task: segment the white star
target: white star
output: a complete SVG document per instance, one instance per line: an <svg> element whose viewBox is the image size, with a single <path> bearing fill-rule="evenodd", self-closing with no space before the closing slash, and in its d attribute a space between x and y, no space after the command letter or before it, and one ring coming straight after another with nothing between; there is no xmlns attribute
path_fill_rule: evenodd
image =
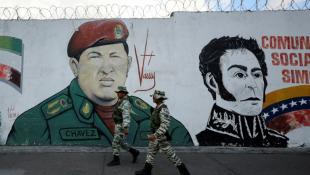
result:
<svg viewBox="0 0 310 175"><path fill-rule="evenodd" d="M265 119L270 116L269 115L268 113L264 113L263 116L264 120Z"/></svg>
<svg viewBox="0 0 310 175"><path fill-rule="evenodd" d="M283 104L282 103L281 109L282 107L282 111L287 108L288 108L287 105Z"/></svg>
<svg viewBox="0 0 310 175"><path fill-rule="evenodd" d="M294 102L293 99L291 103L289 103L291 106L292 107L298 104L296 103L298 102Z"/></svg>
<svg viewBox="0 0 310 175"><path fill-rule="evenodd" d="M301 99L303 100L299 101L301 104L299 105L307 104L306 100Z"/></svg>
<svg viewBox="0 0 310 175"><path fill-rule="evenodd" d="M278 113L278 109L276 108L272 108L274 109L270 112L273 112L274 115L277 111Z"/></svg>

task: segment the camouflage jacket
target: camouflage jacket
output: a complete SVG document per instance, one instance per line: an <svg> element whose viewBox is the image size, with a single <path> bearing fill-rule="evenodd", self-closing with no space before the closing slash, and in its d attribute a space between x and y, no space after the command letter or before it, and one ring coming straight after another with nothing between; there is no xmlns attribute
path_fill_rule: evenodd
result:
<svg viewBox="0 0 310 175"><path fill-rule="evenodd" d="M113 140L113 135L106 125L102 121L98 115L93 104L85 95L80 88L76 79L74 79L68 87L56 94L45 100L36 106L20 115L14 123L7 139L6 145L82 145L110 147ZM139 98L130 95L129 102L131 106L130 115L130 130L126 141L133 146L148 146L149 141L147 135L150 134L150 115L154 108L149 105ZM172 117L171 117L169 133L173 138L170 145L179 146L193 146L192 138L184 126L178 121Z"/></svg>
<svg viewBox="0 0 310 175"><path fill-rule="evenodd" d="M129 101L128 100L129 97L128 97L125 99L119 100L117 103L116 107L114 108L114 112L115 111L113 115L115 114L115 112L119 111L120 114L121 112L121 114L123 129L128 130L130 126L130 117L131 105ZM118 103L122 103L120 104L118 106Z"/></svg>
<svg viewBox="0 0 310 175"><path fill-rule="evenodd" d="M159 127L154 134L155 137L158 138L162 137L168 130L170 125L170 114L168 108L164 108L166 107L162 108L160 112L159 111L160 125ZM161 104L154 109L159 108L164 104L164 103Z"/></svg>

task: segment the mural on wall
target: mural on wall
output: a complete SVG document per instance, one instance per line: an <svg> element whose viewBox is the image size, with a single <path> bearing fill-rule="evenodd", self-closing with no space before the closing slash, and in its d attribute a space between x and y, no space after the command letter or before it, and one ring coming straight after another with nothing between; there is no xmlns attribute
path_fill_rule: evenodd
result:
<svg viewBox="0 0 310 175"><path fill-rule="evenodd" d="M302 128L310 126L310 93L309 78L310 72L309 68L310 62L310 53L304 52L305 51L310 50L310 36L262 36L262 47L263 49L272 51L270 55L271 59L271 66L275 68L281 68L277 70L282 76L281 80L284 84L299 85L297 86L289 87L273 91L266 95L266 101L263 106L262 114L266 122L266 126L284 134L287 134L296 129Z"/></svg>
<svg viewBox="0 0 310 175"><path fill-rule="evenodd" d="M264 104L264 108L262 112L264 118L266 122L266 126L273 129L278 131L284 134L286 134L296 129L304 127L310 127L310 121L310 89L309 91L310 86L302 85L303 86L298 86L286 88L274 91L266 95L267 102Z"/></svg>
<svg viewBox="0 0 310 175"><path fill-rule="evenodd" d="M113 139L114 127L115 123L112 117L114 106L118 100L115 91L118 86L124 86L127 78L128 72L132 62L126 40L129 35L128 29L123 21L116 19L110 20L100 20L87 22L81 25L73 34L68 44L67 53L70 58L69 64L75 77L68 87L45 100L36 106L20 115L15 121L8 136L6 145L74 145L111 146ZM131 115L131 124L128 137L126 139L127 142L135 146L148 146L149 141L147 136L150 132L150 116L154 108L138 97L132 96L128 96L132 106ZM186 146L193 146L193 142L189 133L182 123L171 116L171 125L169 129L169 133L172 137L171 145Z"/></svg>
<svg viewBox="0 0 310 175"><path fill-rule="evenodd" d="M275 147L287 147L288 138L275 130L268 128L262 115L263 104L266 98L265 93L268 83L266 77L268 73L266 64L264 51L260 48L256 40L251 38L247 39L238 36L234 37L225 37L217 38L210 41L202 50L199 56L199 66L203 79L204 83L215 101L205 130L196 135L198 141L200 146L243 146L260 147L264 146Z"/></svg>
<svg viewBox="0 0 310 175"><path fill-rule="evenodd" d="M130 91L128 95L131 105L131 127L126 141L134 146L148 146L149 141L147 135L150 129L150 117L154 104L149 96L156 88L166 91L172 99L166 102L173 114L169 133L173 138L171 144L175 146L240 146L263 147L294 147L304 145L309 146L310 120L310 37L307 30L308 25L308 12L297 11L293 13L286 12L272 13L248 13L224 14L220 12L211 14L195 13L177 13L169 19L145 20L129 19L91 20L83 21L79 20L13 21L2 21L4 29L0 37L0 87L1 91L0 98L5 102L0 105L1 116L0 143L8 145L85 145L111 147L114 130L114 122L112 115L117 98L115 91L119 85L125 85ZM278 26L265 25L266 21L260 19L268 19L270 23L277 21ZM43 39L47 36L55 36L47 40ZM287 26L287 15L291 25ZM208 27L208 34L204 33Z"/></svg>
<svg viewBox="0 0 310 175"><path fill-rule="evenodd" d="M5 64L2 62L6 59L15 59L11 61L14 62L20 62L21 66L22 64L22 49L23 43L22 45L22 40L15 37L5 36L0 36L0 50L3 51L1 56L0 57L0 80L3 80L8 84L12 86L16 86L19 91L21 91L21 79L22 75L21 71L19 71L11 66ZM12 55L8 54L10 53L14 54Z"/></svg>

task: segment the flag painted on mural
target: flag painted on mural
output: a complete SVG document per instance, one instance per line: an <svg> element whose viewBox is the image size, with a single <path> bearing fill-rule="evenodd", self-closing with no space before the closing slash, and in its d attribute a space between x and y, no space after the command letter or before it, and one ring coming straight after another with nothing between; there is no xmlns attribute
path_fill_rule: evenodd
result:
<svg viewBox="0 0 310 175"><path fill-rule="evenodd" d="M21 69L22 63L22 40L15 37L5 36L0 36L0 53L1 51L0 58L0 78L10 82L20 88L21 86L21 73L22 67Z"/></svg>
<svg viewBox="0 0 310 175"><path fill-rule="evenodd" d="M310 85L301 85L303 86L298 86L286 88L274 91L266 95L266 101L264 104L264 108L262 114L265 120L267 127L276 130L281 133L285 135L295 129L303 127L310 127Z"/></svg>

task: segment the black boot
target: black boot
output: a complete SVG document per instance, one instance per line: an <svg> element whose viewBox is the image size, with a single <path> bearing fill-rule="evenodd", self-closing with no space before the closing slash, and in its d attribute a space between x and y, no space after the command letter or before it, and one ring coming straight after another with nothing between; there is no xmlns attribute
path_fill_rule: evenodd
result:
<svg viewBox="0 0 310 175"><path fill-rule="evenodd" d="M130 147L129 151L133 156L133 161L131 162L135 163L137 159L137 158L140 153L138 150L131 148Z"/></svg>
<svg viewBox="0 0 310 175"><path fill-rule="evenodd" d="M120 165L120 161L119 156L115 156L114 154L114 157L112 161L107 164L107 166L111 166Z"/></svg>
<svg viewBox="0 0 310 175"><path fill-rule="evenodd" d="M189 171L186 169L188 168L186 168L184 163L183 163L179 166L176 167L179 169L180 175L190 175Z"/></svg>
<svg viewBox="0 0 310 175"><path fill-rule="evenodd" d="M151 164L147 163L146 162L144 168L140 171L136 171L135 174L138 175L151 175L151 171L153 167Z"/></svg>

